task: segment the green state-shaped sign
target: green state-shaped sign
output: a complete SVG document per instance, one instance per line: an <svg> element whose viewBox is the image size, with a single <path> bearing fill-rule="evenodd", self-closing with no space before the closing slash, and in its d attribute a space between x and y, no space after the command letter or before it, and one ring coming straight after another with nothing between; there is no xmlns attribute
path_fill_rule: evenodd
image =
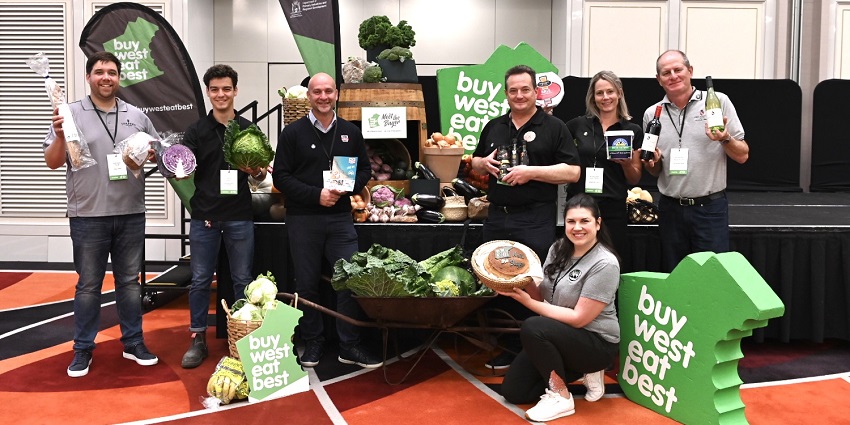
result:
<svg viewBox="0 0 850 425"><path fill-rule="evenodd" d="M249 402L282 397L309 390L309 382L307 374L297 363L295 350L291 341L294 329L303 313L297 309L276 300L277 307L268 311L261 326L236 342L237 348L250 389Z"/></svg>
<svg viewBox="0 0 850 425"><path fill-rule="evenodd" d="M151 45L155 33L159 30L158 26L140 17L136 21L128 23L123 34L111 40L104 42L104 49L114 54L121 62L121 78L120 83L121 87L127 87L159 76L164 73L155 65Z"/></svg>
<svg viewBox="0 0 850 425"><path fill-rule="evenodd" d="M784 304L766 282L741 254L735 252L718 254L704 252L689 255L670 274L646 272L623 274L619 293L619 312L621 333L620 352L620 384L627 398L639 404L682 423L727 424L747 423L740 394L741 380L737 372L738 361L743 357L739 340L752 334L752 329L766 326L768 320L784 315Z"/></svg>
<svg viewBox="0 0 850 425"><path fill-rule="evenodd" d="M501 44L484 64L439 69L436 73L442 133L456 133L461 135L464 148L467 153L474 151L485 124L492 119L510 112L504 88L505 72L515 65L527 65L538 73L547 72L558 73L558 69L543 56L526 43L519 43L514 49Z"/></svg>

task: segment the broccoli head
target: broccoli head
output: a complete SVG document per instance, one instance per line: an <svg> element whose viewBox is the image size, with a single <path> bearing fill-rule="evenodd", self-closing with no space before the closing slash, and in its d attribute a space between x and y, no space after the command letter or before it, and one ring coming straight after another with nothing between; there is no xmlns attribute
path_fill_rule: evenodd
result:
<svg viewBox="0 0 850 425"><path fill-rule="evenodd" d="M373 65L366 68L363 74L363 82L368 83L377 83L382 81L383 77L383 73L381 67L377 65Z"/></svg>

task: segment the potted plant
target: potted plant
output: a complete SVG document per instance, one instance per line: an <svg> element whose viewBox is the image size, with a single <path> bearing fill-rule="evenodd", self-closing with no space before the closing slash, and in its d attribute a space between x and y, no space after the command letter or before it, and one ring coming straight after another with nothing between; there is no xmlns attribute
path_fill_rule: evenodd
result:
<svg viewBox="0 0 850 425"><path fill-rule="evenodd" d="M373 62L378 54L384 50L396 46L408 49L415 45L415 33L406 20L402 20L394 27L387 16L383 15L380 16L373 16L365 20L360 24L358 36L359 46L367 51L367 61Z"/></svg>
<svg viewBox="0 0 850 425"><path fill-rule="evenodd" d="M387 82L408 83L418 83L418 78L415 63L412 57L412 53L409 49L398 46L393 47L382 51L375 60L383 71L383 75Z"/></svg>

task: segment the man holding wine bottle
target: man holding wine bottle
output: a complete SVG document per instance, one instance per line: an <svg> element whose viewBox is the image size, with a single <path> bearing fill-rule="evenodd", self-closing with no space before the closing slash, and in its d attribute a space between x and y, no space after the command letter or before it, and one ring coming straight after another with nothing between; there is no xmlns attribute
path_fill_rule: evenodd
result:
<svg viewBox="0 0 850 425"><path fill-rule="evenodd" d="M659 223L662 246L662 268L668 273L688 254L702 251L725 252L729 250L728 203L725 192L727 156L738 163L747 162L750 148L744 139L745 133L734 106L726 95L714 92L711 77L707 78L707 91L701 91L692 86L693 68L684 52L669 50L660 55L656 62L657 79L667 95L659 102L646 109L643 120L645 127L656 115L657 107L661 108L660 120L661 129L653 158L643 161L647 171L658 178L658 186L662 196L659 202Z"/></svg>

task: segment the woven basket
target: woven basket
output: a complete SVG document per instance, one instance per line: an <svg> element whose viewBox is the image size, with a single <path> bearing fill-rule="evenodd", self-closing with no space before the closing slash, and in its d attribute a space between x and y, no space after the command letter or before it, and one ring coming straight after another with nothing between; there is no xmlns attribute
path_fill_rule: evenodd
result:
<svg viewBox="0 0 850 425"><path fill-rule="evenodd" d="M456 191L449 186L445 186L441 188L441 192L445 200L445 205L439 210L444 216L446 221L453 222L457 222L466 220L468 216L468 208L463 196L458 195Z"/></svg>
<svg viewBox="0 0 850 425"><path fill-rule="evenodd" d="M503 279L495 276L485 270L481 260L485 261L490 252L498 246L509 245L522 249L528 258L530 268L534 266L534 261L539 267L540 261L535 252L526 246L517 242L506 240L494 240L481 245L472 253L471 262L473 271L480 281L486 286L496 291L507 292L511 291L515 288L523 288L534 281L530 276L518 277L511 279Z"/></svg>
<svg viewBox="0 0 850 425"><path fill-rule="evenodd" d="M249 334L261 326L263 322L262 320L240 320L232 318L230 309L228 307L226 300L222 299L221 302L227 317L227 325L228 347L230 356L237 359L240 359L236 343L237 341Z"/></svg>
<svg viewBox="0 0 850 425"><path fill-rule="evenodd" d="M282 98L283 112L283 119L284 125L288 125L308 114L311 108L308 99L294 98Z"/></svg>

